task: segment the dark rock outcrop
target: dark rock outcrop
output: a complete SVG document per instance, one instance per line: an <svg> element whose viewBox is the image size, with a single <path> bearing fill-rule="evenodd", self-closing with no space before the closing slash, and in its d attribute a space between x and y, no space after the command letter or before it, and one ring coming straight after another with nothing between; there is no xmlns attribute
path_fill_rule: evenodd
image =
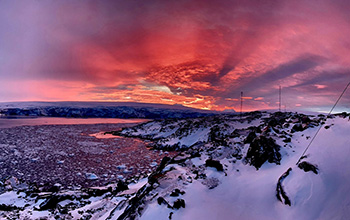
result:
<svg viewBox="0 0 350 220"><path fill-rule="evenodd" d="M230 126L227 126L229 125L223 126L216 125L211 128L209 133L208 134L208 141L212 143L214 146L218 146L222 145L223 146L227 146L227 144L226 139L225 141L226 136L223 132L222 134L222 130L226 130L224 129Z"/></svg>
<svg viewBox="0 0 350 220"><path fill-rule="evenodd" d="M287 116L288 118L288 113L278 112L276 112L272 114L270 118L264 119L265 121L265 125L269 126L270 127L274 127L281 126L285 123Z"/></svg>
<svg viewBox="0 0 350 220"><path fill-rule="evenodd" d="M185 208L185 201L182 199L177 199L174 203L173 207L174 209L178 209L182 207L183 208Z"/></svg>
<svg viewBox="0 0 350 220"><path fill-rule="evenodd" d="M23 208L17 207L12 205L0 204L0 211L8 211L19 210L23 210Z"/></svg>
<svg viewBox="0 0 350 220"><path fill-rule="evenodd" d="M159 178L163 176L162 171L171 161L172 159L169 157L165 156L160 163L161 164L157 167L156 171L151 174L148 178L148 183L152 185L155 183L157 183Z"/></svg>
<svg viewBox="0 0 350 220"><path fill-rule="evenodd" d="M244 141L244 144L252 143L252 142L257 136L255 132L253 131L249 133L247 137Z"/></svg>
<svg viewBox="0 0 350 220"><path fill-rule="evenodd" d="M251 143L246 156L245 161L256 168L257 170L267 161L270 163L275 163L279 165L280 163L281 158L281 154L279 153L280 147L281 146L277 145L273 139L269 137L261 136L257 138Z"/></svg>
<svg viewBox="0 0 350 220"><path fill-rule="evenodd" d="M307 116L306 115L301 118L301 122L304 124L312 122L311 121L311 119Z"/></svg>
<svg viewBox="0 0 350 220"><path fill-rule="evenodd" d="M290 143L291 142L291 138L290 137L286 137L283 141L283 142L288 143Z"/></svg>
<svg viewBox="0 0 350 220"><path fill-rule="evenodd" d="M293 133L296 132L303 131L304 129L301 123L296 123L292 128L291 132Z"/></svg>
<svg viewBox="0 0 350 220"><path fill-rule="evenodd" d="M306 172L312 171L313 172L316 174L318 174L318 168L317 166L305 161L304 161L300 163L299 162L298 167Z"/></svg>
<svg viewBox="0 0 350 220"><path fill-rule="evenodd" d="M158 205L165 205L168 207L166 208L175 209L185 208L185 201L182 199L178 199L174 202L173 206L170 205L168 201L167 201L162 197L158 197L157 200Z"/></svg>
<svg viewBox="0 0 350 220"><path fill-rule="evenodd" d="M63 201L65 198L62 197L57 195L52 195L39 205L40 210L46 210L50 209L52 210L56 208L58 203L61 201Z"/></svg>
<svg viewBox="0 0 350 220"><path fill-rule="evenodd" d="M279 179L277 184L276 191L276 195L277 199L283 203L283 204L291 206L291 202L289 198L286 194L282 185L283 180L289 175L292 170L292 168L289 168Z"/></svg>
<svg viewBox="0 0 350 220"><path fill-rule="evenodd" d="M157 200L158 205L167 205L168 208L172 208L172 206L168 203L170 202L166 201L163 197L158 197Z"/></svg>
<svg viewBox="0 0 350 220"><path fill-rule="evenodd" d="M117 186L115 187L91 187L84 190L88 195L93 196L100 196L104 195L104 194L109 192L115 195L119 192L121 192L129 189L127 183L126 183L123 181L118 181Z"/></svg>
<svg viewBox="0 0 350 220"><path fill-rule="evenodd" d="M163 169L173 160L169 157L164 157L161 162L159 166L157 168L148 178L148 184L146 184L138 190L135 196L129 200L129 204L125 209L123 213L118 217L118 220L134 219L139 215L138 212L142 208L142 204L144 204L145 197L155 188L155 183L157 183L159 178L163 177ZM160 199L158 197L157 202L161 204L165 201L166 202L164 198Z"/></svg>
<svg viewBox="0 0 350 220"><path fill-rule="evenodd" d="M331 125L327 125L323 128L328 129L335 124L329 124Z"/></svg>
<svg viewBox="0 0 350 220"><path fill-rule="evenodd" d="M178 189L176 189L172 191L170 195L172 197L178 197L181 193L181 195L185 194L185 192Z"/></svg>
<svg viewBox="0 0 350 220"><path fill-rule="evenodd" d="M206 160L205 165L205 166L210 167L216 168L218 172L219 171L223 171L223 165L219 162L221 161L217 161L210 158L211 159Z"/></svg>

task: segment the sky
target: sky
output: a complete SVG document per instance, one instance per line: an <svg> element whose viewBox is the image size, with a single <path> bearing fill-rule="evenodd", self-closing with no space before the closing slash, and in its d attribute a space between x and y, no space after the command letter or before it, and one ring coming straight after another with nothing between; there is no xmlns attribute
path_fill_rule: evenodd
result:
<svg viewBox="0 0 350 220"><path fill-rule="evenodd" d="M282 88L282 109L328 111L350 80L350 2L345 0L269 1L253 0L249 1L223 0L182 0L170 1L158 0L98 1L88 0L66 1L32 1L0 0L0 102L25 101L113 101L176 104L203 109L219 110L240 109L240 96L243 91L243 110L277 109L279 105L279 86ZM350 108L350 92L347 92L339 104L339 109L346 110Z"/></svg>

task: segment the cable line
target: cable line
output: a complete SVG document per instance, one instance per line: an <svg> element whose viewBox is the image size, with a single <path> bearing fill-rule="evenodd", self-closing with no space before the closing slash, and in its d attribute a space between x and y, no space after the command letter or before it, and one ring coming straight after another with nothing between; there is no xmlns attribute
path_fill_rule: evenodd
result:
<svg viewBox="0 0 350 220"><path fill-rule="evenodd" d="M322 122L320 126L311 140L308 145L299 159L296 164L297 165L299 164L301 160L304 156L307 151L316 137L323 126ZM334 109L348 88L350 84L350 82L349 82L337 100L331 109L326 118L327 119L331 114Z"/></svg>

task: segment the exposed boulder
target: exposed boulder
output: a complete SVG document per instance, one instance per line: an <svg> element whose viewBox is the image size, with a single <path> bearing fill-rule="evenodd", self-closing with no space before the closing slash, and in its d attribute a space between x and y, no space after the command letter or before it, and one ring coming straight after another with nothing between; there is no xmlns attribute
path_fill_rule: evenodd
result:
<svg viewBox="0 0 350 220"><path fill-rule="evenodd" d="M311 120L308 116L304 115L301 119L301 122L304 124L312 122L311 121Z"/></svg>
<svg viewBox="0 0 350 220"><path fill-rule="evenodd" d="M259 136L258 138L254 139L255 140L251 143L246 156L245 161L256 168L257 170L267 161L270 163L275 163L279 165L280 163L281 158L281 154L279 153L280 147L281 146L277 145L273 139L269 137L270 138L263 136Z"/></svg>
<svg viewBox="0 0 350 220"><path fill-rule="evenodd" d="M48 209L52 210L56 208L58 203L61 201L63 201L65 198L62 197L57 195L53 195L49 197L43 202L39 205L39 210L48 210Z"/></svg>
<svg viewBox="0 0 350 220"><path fill-rule="evenodd" d="M169 201L167 201L162 197L158 197L157 200L158 205L167 205L168 209L169 208L173 207L167 202Z"/></svg>
<svg viewBox="0 0 350 220"><path fill-rule="evenodd" d="M182 207L183 208L185 208L185 201L182 199L177 199L174 203L173 207L174 209L178 209Z"/></svg>
<svg viewBox="0 0 350 220"><path fill-rule="evenodd" d="M58 192L61 188L63 186L59 183L55 183L55 184L49 187L47 191L52 192Z"/></svg>
<svg viewBox="0 0 350 220"><path fill-rule="evenodd" d="M273 127L277 125L278 123L277 119L273 117L269 118L269 121L267 122L268 126Z"/></svg>
<svg viewBox="0 0 350 220"><path fill-rule="evenodd" d="M290 143L291 142L291 138L290 137L286 137L283 141L283 142L288 143Z"/></svg>
<svg viewBox="0 0 350 220"><path fill-rule="evenodd" d="M207 159L205 163L205 166L210 167L216 168L218 172L219 171L223 171L223 165L219 162L221 161L217 161L210 158L211 159Z"/></svg>
<svg viewBox="0 0 350 220"><path fill-rule="evenodd" d="M270 127L282 126L285 123L286 119L287 115L288 117L288 113L278 112L276 112L272 114L270 118L265 119L265 124Z"/></svg>
<svg viewBox="0 0 350 220"><path fill-rule="evenodd" d="M178 197L181 193L181 195L185 194L185 192L178 189L176 189L172 191L170 195L172 197Z"/></svg>
<svg viewBox="0 0 350 220"><path fill-rule="evenodd" d="M304 161L300 163L299 162L298 167L306 172L312 171L313 172L316 174L318 174L318 168L317 166L305 161Z"/></svg>
<svg viewBox="0 0 350 220"><path fill-rule="evenodd" d="M330 128L330 127L334 125L335 124L330 124L332 125L327 125L323 128L328 129Z"/></svg>
<svg viewBox="0 0 350 220"><path fill-rule="evenodd" d="M296 123L292 128L291 132L293 133L296 132L303 131L304 129L301 123Z"/></svg>

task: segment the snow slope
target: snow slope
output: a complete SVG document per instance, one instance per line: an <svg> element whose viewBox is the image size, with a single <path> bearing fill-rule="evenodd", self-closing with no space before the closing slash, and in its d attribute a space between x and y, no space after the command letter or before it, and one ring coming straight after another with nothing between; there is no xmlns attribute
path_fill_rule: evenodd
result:
<svg viewBox="0 0 350 220"><path fill-rule="evenodd" d="M292 137L292 141L283 149L284 155L280 165L266 163L258 170L251 166L247 166L242 160L236 160L216 158L224 165L225 172L219 172L212 168L206 168L204 172L206 179L195 179L192 171L194 166L199 167L204 166L206 158L215 156L209 151L199 158L187 159L185 168L172 165L167 165L174 168L178 175L187 180L190 176L191 181L174 181L172 186L167 182L164 187L161 179L158 194L164 197L171 205L174 200L166 191L171 192L171 188L179 188L187 193L179 197L186 202L186 208L177 210L168 208L164 205L158 205L157 201L151 200L140 219L168 219L171 214L171 219L306 219L347 219L350 214L349 206L350 202L350 163L348 159L350 155L350 140L347 135L350 130L350 123L348 118L337 117L326 121L326 125L331 125L329 129L322 128L319 134L307 153L308 157L302 161L307 161L318 166L319 174L303 171L295 165L305 148L316 131L318 127L311 127L301 132L295 132ZM284 189L292 202L291 206L285 205L276 199L276 185L279 178L290 166L292 169L291 174L283 182ZM210 190L206 180L218 181L218 185ZM281 130L290 133L290 128ZM279 144L284 143L278 140Z"/></svg>

